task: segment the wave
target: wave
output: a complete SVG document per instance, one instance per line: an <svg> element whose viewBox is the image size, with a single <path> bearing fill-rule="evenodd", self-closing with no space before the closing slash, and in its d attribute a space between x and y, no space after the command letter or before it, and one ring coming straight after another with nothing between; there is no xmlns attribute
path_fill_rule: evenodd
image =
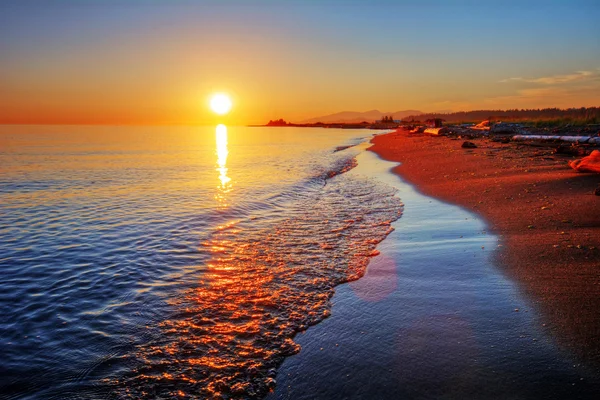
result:
<svg viewBox="0 0 600 400"><path fill-rule="evenodd" d="M370 258L377 254L374 247L392 231L391 223L401 216L402 206L393 189L378 182L344 173L356 166L356 160L346 158L317 176L323 181L321 186L289 201L284 216L273 226L241 234L237 229L221 229L202 245L211 254L200 280L178 295L171 302L174 312L156 327L160 332L147 342L136 344L134 350L118 359L117 369L130 371L121 375L116 374L106 381L113 389L114 398L168 398L188 395L209 398L261 398L273 387L276 370L285 357L299 352L300 347L293 339L295 334L326 318L330 312L330 301L336 285L361 278Z"/></svg>

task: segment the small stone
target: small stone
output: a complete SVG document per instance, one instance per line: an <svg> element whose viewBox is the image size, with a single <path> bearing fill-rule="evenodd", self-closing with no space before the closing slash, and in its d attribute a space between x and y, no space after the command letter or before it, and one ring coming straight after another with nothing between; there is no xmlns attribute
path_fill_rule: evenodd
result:
<svg viewBox="0 0 600 400"><path fill-rule="evenodd" d="M275 379L271 378L267 378L265 381L267 388L271 389L275 387L276 383Z"/></svg>
<svg viewBox="0 0 600 400"><path fill-rule="evenodd" d="M462 143L461 147L464 148L477 148L477 144L476 146L474 143L467 141L466 141Z"/></svg>

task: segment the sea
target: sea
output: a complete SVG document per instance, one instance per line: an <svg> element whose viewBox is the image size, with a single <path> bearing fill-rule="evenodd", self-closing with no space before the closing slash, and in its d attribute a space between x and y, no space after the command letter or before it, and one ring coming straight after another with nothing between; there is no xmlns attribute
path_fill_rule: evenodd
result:
<svg viewBox="0 0 600 400"><path fill-rule="evenodd" d="M49 399L104 398L260 398L274 388L277 369L285 358L301 350L294 336L329 316L335 285L361 278L370 259L378 254L377 244L393 231L392 223L401 217L403 204L395 188L371 175L349 174L374 131L312 128L215 126L195 127L48 126L4 126L0 126L0 390L0 398Z"/></svg>

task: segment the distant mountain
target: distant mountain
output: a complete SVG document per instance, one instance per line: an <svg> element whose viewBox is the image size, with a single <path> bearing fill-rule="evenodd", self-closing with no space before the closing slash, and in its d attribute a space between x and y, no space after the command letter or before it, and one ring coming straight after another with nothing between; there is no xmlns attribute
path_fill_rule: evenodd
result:
<svg viewBox="0 0 600 400"><path fill-rule="evenodd" d="M381 112L378 110L369 110L371 111L361 112L346 111L314 118L310 118L299 123L314 123L318 122L329 123L359 123L363 121L372 122L379 120L384 116L392 116L397 120L409 116L422 114L422 112L417 110L408 110L392 112Z"/></svg>

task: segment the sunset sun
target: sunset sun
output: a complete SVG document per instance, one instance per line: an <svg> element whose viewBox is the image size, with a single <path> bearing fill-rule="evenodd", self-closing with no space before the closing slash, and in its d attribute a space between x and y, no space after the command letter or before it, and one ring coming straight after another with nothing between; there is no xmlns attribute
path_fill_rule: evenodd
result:
<svg viewBox="0 0 600 400"><path fill-rule="evenodd" d="M232 103L229 97L225 94L220 93L212 96L210 102L210 107L213 112L220 115L224 115L228 113L232 107Z"/></svg>

